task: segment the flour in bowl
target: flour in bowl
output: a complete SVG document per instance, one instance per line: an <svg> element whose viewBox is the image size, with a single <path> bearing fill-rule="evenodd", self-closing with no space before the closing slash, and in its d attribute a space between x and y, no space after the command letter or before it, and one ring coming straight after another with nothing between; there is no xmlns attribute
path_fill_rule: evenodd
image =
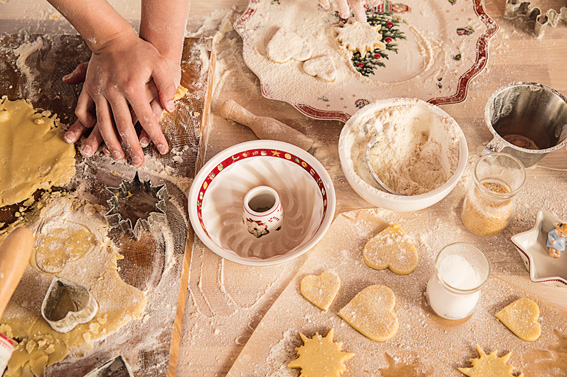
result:
<svg viewBox="0 0 567 377"><path fill-rule="evenodd" d="M459 131L451 119L434 113L421 104L402 104L381 109L372 114L353 128L351 156L356 174L366 182L376 187L376 183L370 174L365 157L366 146L374 137L377 143L369 150L368 161L374 171L384 184L396 192L405 195L419 195L435 190L449 180L457 168L459 157Z"/></svg>

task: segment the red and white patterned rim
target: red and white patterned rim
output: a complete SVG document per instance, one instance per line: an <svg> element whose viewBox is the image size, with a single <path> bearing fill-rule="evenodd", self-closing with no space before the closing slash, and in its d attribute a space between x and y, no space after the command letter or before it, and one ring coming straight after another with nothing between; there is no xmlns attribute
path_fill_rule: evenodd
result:
<svg viewBox="0 0 567 377"><path fill-rule="evenodd" d="M289 152L283 151L279 149L265 148L260 149L250 149L236 153L227 157L221 162L206 173L206 177L201 184L199 190L196 202L197 210L197 214L201 228L209 238L211 238L205 226L202 215L203 200L208 189L213 181L219 174L223 170L239 161L260 157L268 157L282 159L298 165L306 171L310 175L317 185L321 193L323 201L323 218L327 211L327 194L328 190L320 176L312 166L301 158Z"/></svg>
<svg viewBox="0 0 567 377"><path fill-rule="evenodd" d="M476 14L486 26L486 30L479 38L476 45L476 58L472 67L468 70L459 78L456 91L453 95L444 97L436 97L428 99L427 102L437 105L452 104L463 102L466 99L469 82L475 77L485 68L488 62L488 45L489 41L496 33L499 29L498 25L486 12L482 3L483 0L473 0L473 8ZM306 104L301 104L287 102L305 115L312 118L318 119L347 121L352 115L339 111L331 111L319 109ZM246 22L255 14L257 9L252 5L257 4L262 0L250 0L249 6L239 19L234 22L234 28L245 42L250 42L250 38L245 35L244 31ZM268 85L261 82L261 89L263 96L270 99L281 100L271 94Z"/></svg>

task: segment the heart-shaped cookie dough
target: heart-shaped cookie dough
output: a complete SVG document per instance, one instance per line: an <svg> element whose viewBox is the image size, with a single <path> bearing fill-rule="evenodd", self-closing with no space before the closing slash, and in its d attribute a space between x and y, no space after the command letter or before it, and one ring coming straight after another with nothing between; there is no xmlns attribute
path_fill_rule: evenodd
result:
<svg viewBox="0 0 567 377"><path fill-rule="evenodd" d="M387 268L397 274L408 274L414 271L418 263L418 255L415 247L409 238L398 224L394 224L389 226L366 243L363 252L363 257L366 264L370 267L379 270Z"/></svg>
<svg viewBox="0 0 567 377"><path fill-rule="evenodd" d="M300 287L300 291L304 298L306 298L311 303L324 311L327 311L338 293L340 286L340 279L334 272L326 271L318 276L314 275L307 275L301 280Z"/></svg>
<svg viewBox="0 0 567 377"><path fill-rule="evenodd" d="M522 298L515 301L496 313L496 317L507 327L522 340L529 341L534 341L538 339L541 333L541 327L538 321L540 312L537 303L527 298Z"/></svg>
<svg viewBox="0 0 567 377"><path fill-rule="evenodd" d="M386 341L392 338L396 333L398 329L398 320L394 310L396 298L392 290L386 286L380 285L372 285L362 290L344 307L337 314L358 331L370 339L376 341Z"/></svg>
<svg viewBox="0 0 567 377"><path fill-rule="evenodd" d="M293 59L299 61L304 61L309 59L312 54L312 50L307 41L302 37L291 31L280 28L274 35L268 43L266 49L266 53L269 59L277 63L285 63Z"/></svg>

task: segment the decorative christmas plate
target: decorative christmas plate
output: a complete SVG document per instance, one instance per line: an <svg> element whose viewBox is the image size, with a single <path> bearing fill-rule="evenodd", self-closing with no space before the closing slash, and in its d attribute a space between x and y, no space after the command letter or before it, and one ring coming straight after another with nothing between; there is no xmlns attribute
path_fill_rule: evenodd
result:
<svg viewBox="0 0 567 377"><path fill-rule="evenodd" d="M498 31L498 26L485 12L481 0L400 0L399 4L386 0L380 7L367 10L368 23L376 34L375 43L356 48L361 41L356 40L356 33L350 33L348 29L353 27L353 19L341 20L336 13L319 8L317 0L251 0L245 13L235 22L234 27L243 39L243 53L246 64L260 78L263 95L269 98L286 101L308 116L321 119L335 119L345 121L358 109L375 100L396 97L410 97L422 99L435 104L457 103L466 99L468 83L485 68L488 58L488 40ZM267 46L279 29L284 29L297 42L299 37L311 51L308 61L300 61L292 58L284 63L278 63L268 57ZM331 62L325 75L313 76L313 60L325 57L319 61ZM279 44L278 48L292 50L297 46ZM336 68L329 75L333 63ZM326 81L334 75L334 81Z"/></svg>
<svg viewBox="0 0 567 377"><path fill-rule="evenodd" d="M194 231L205 245L219 256L240 264L261 266L277 264L290 260L301 255L314 246L323 236L333 220L335 208L335 193L331 178L325 169L316 158L303 150L288 143L266 140L258 140L235 145L215 155L199 172L193 182L189 195L189 215ZM244 196L253 188L258 186L269 186L278 193L284 215L279 231L268 237L255 237L243 222Z"/></svg>

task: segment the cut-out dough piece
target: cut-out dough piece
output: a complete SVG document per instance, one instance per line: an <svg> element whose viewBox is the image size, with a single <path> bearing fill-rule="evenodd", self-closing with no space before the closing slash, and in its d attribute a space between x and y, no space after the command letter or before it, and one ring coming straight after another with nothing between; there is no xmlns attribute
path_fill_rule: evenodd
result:
<svg viewBox="0 0 567 377"><path fill-rule="evenodd" d="M534 341L538 339L541 333L541 327L538 321L539 315L540 313L538 305L533 301L527 298L520 298L496 313L496 317L517 336L521 339L527 341Z"/></svg>
<svg viewBox="0 0 567 377"><path fill-rule="evenodd" d="M487 355L479 345L477 345L477 350L480 356L477 358L469 359L473 367L467 368L458 368L459 371L470 377L514 377L513 372L516 368L513 366L506 364L511 356L511 352L500 358L497 357L495 351ZM522 372L516 377L523 377Z"/></svg>
<svg viewBox="0 0 567 377"><path fill-rule="evenodd" d="M366 22L362 22L351 20L341 27L336 27L337 34L336 38L340 45L352 52L358 51L363 57L367 51L372 51L376 48L385 49L386 45L382 42L381 43L382 36L379 31L380 27L370 25Z"/></svg>
<svg viewBox="0 0 567 377"><path fill-rule="evenodd" d="M416 249L402 229L397 223L389 226L366 243L363 252L363 257L366 264L370 267L379 270L387 268L397 274L408 274L414 271L418 263L418 254Z"/></svg>
<svg viewBox="0 0 567 377"><path fill-rule="evenodd" d="M386 286L380 285L372 285L362 290L344 307L337 314L355 329L370 339L376 341L386 341L392 338L397 332L399 326L397 317L394 311L396 299L392 290Z"/></svg>
<svg viewBox="0 0 567 377"><path fill-rule="evenodd" d="M336 75L337 70L333 60L330 56L320 56L322 57L313 58L308 60L304 62L303 67L304 71L309 75L314 77L318 77L326 81L331 82L335 81Z"/></svg>
<svg viewBox="0 0 567 377"><path fill-rule="evenodd" d="M317 333L313 338L309 338L300 333L301 338L305 344L296 348L297 353L299 357L288 364L288 368L301 368L301 372L300 377L339 377L342 373L348 371L344 363L355 355L354 354L342 352L342 343L337 343L333 342L334 329L330 329L326 337L323 337Z"/></svg>
<svg viewBox="0 0 567 377"><path fill-rule="evenodd" d="M304 298L322 310L326 312L334 300L340 288L340 279L334 272L326 271L319 276L313 275L307 275L301 280L300 287L300 291Z"/></svg>
<svg viewBox="0 0 567 377"><path fill-rule="evenodd" d="M268 44L266 50L267 56L273 61L277 63L284 63L294 59L300 61L308 60L312 54L312 50L307 41L295 33L284 29L280 28L274 35Z"/></svg>
<svg viewBox="0 0 567 377"><path fill-rule="evenodd" d="M47 111L40 113L36 112L31 103L24 100L10 101L4 96L0 101L0 207L21 202L32 196L36 190L41 189L47 190L53 186L62 186L68 183L75 173L75 146L67 143L63 140L63 131L57 128L58 121L54 115Z"/></svg>

